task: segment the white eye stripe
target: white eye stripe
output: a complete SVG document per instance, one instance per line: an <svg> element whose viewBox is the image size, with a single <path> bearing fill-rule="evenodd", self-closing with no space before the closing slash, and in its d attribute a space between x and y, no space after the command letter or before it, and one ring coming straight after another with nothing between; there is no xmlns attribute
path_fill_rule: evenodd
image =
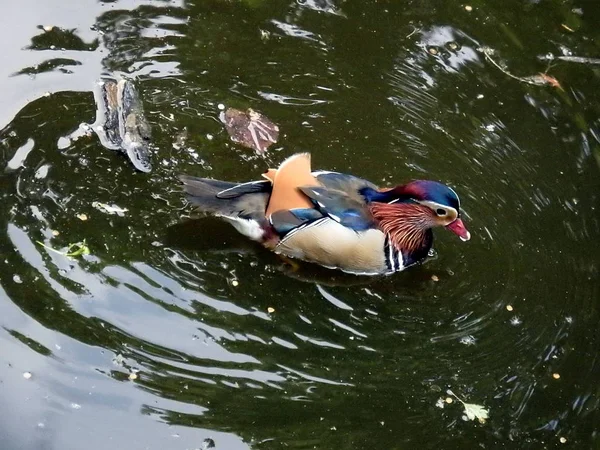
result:
<svg viewBox="0 0 600 450"><path fill-rule="evenodd" d="M458 211L454 208L450 206L431 201L418 201L418 203L428 207L430 208L437 213L437 209L442 209L446 211L446 215L454 214L454 215L458 216Z"/></svg>
<svg viewBox="0 0 600 450"><path fill-rule="evenodd" d="M450 187L447 188L456 196L456 197L458 205L459 210L460 208L460 199L458 195L455 190Z"/></svg>

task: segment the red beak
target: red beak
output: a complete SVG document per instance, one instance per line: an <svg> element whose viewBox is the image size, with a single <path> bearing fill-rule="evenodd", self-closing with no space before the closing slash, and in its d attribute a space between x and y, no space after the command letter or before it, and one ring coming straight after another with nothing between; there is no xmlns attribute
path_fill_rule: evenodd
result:
<svg viewBox="0 0 600 450"><path fill-rule="evenodd" d="M459 236L462 241L468 241L471 236L469 232L464 225L464 224L460 218L457 219L445 227L454 233Z"/></svg>

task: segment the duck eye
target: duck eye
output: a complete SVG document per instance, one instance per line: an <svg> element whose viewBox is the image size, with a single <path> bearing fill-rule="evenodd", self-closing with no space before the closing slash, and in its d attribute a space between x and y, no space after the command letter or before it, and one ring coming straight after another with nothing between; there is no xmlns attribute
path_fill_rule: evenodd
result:
<svg viewBox="0 0 600 450"><path fill-rule="evenodd" d="M441 216L445 216L447 214L446 210L442 209L443 208L438 208L436 211L437 215Z"/></svg>

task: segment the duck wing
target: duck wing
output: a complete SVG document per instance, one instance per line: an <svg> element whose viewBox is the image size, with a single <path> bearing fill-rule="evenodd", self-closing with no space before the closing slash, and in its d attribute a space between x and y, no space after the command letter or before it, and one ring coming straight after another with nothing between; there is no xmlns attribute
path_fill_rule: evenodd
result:
<svg viewBox="0 0 600 450"><path fill-rule="evenodd" d="M329 217L342 225L355 231L364 231L375 227L375 220L370 211L364 199L356 192L346 192L329 188L308 186L299 188L301 192L311 200L320 213Z"/></svg>
<svg viewBox="0 0 600 450"><path fill-rule="evenodd" d="M362 178L337 172L325 171L316 171L312 173L319 183L326 188L344 192L350 196L361 200L364 198L359 194L363 189L368 188L378 190L378 186L371 182Z"/></svg>
<svg viewBox="0 0 600 450"><path fill-rule="evenodd" d="M310 157L308 153L294 155L289 158L277 169L271 169L262 176L273 183L273 189L267 210L266 215L279 235L283 236L295 228L306 227L322 218L330 218L344 226L355 231L362 231L375 227L375 221L368 208L365 199L360 192L365 189L377 189L376 185L361 178L336 172L324 171L311 172Z"/></svg>
<svg viewBox="0 0 600 450"><path fill-rule="evenodd" d="M246 194L257 193L270 193L272 189L271 181L263 180L254 181L238 184L232 183L224 184L225 189L222 190L216 194L216 197L222 199L231 199L239 197Z"/></svg>

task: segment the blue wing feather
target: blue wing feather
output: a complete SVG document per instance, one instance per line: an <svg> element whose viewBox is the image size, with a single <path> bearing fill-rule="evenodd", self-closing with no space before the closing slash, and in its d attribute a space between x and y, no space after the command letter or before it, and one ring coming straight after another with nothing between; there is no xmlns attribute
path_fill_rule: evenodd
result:
<svg viewBox="0 0 600 450"><path fill-rule="evenodd" d="M302 209L282 210L274 212L270 217L270 223L281 238L294 229L308 224L324 217L324 215L316 209L312 208L300 208Z"/></svg>
<svg viewBox="0 0 600 450"><path fill-rule="evenodd" d="M299 188L305 195L311 199L319 211L335 220L341 224L356 231L363 231L372 228L376 224L363 198L361 200L344 192L327 188L310 186Z"/></svg>
<svg viewBox="0 0 600 450"><path fill-rule="evenodd" d="M358 194L362 189L367 188L377 190L377 186L369 181L355 176L336 172L318 171L313 173L316 179L326 188L337 190L347 193L352 196L353 193Z"/></svg>

